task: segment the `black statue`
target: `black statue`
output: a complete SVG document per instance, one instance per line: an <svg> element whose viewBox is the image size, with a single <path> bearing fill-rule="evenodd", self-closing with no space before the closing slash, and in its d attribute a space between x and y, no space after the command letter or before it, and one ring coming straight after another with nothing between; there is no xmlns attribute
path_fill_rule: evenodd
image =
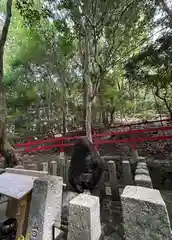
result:
<svg viewBox="0 0 172 240"><path fill-rule="evenodd" d="M77 193L83 193L85 189L86 190L92 191L97 185L99 182L103 173L104 169L104 163L103 161L98 154L93 145L86 137L79 139L79 141L74 145L74 149L69 170L69 182L73 188L74 188Z"/></svg>

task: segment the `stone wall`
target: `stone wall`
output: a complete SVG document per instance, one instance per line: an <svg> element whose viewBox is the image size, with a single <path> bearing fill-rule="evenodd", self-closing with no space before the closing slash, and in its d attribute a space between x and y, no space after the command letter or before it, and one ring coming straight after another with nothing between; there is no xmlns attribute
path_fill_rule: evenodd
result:
<svg viewBox="0 0 172 240"><path fill-rule="evenodd" d="M112 197L112 203L122 202L123 219L125 234L125 240L150 240L154 239L171 240L171 230L166 206L158 190L153 189L153 186L150 172L148 166L149 164L144 157L137 157L135 163L116 157L106 157L105 159L107 163L106 179L111 190L110 194ZM100 208L98 198L88 195L80 196L70 199L69 223L68 227L69 227L68 239L76 239L91 240L98 240L101 234L100 219L99 212L100 214ZM54 176L59 176L63 177L64 182L68 183L68 170L70 162L62 156L49 163L44 162L38 165L36 164L28 164L27 169L31 170L30 171L23 169L23 166L18 166L14 169L8 170L10 172L17 171L20 175L23 171L23 174L37 174L38 177L43 177L40 175L47 173ZM125 187L121 196L119 189L121 187L121 183L119 183L122 178L122 186ZM58 234L62 233L60 229L59 222L56 227L59 230ZM45 186L47 187L47 195L49 190L48 182ZM95 225L91 223L95 223L97 227L91 228L90 226ZM82 220L78 226L79 219ZM55 216L52 213L52 220ZM117 172L120 168L120 174ZM32 226L32 220L29 225ZM32 204L34 207L36 204ZM49 199L44 196L47 200Z"/></svg>

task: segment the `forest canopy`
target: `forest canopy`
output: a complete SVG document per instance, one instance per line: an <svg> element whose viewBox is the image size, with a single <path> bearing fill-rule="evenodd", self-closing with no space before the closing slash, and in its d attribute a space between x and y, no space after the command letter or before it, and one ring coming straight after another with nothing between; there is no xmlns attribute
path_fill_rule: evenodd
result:
<svg viewBox="0 0 172 240"><path fill-rule="evenodd" d="M12 134L21 136L65 133L70 130L85 128L90 138L91 127L95 125L102 125L109 127L117 122L132 119L151 119L157 116L172 116L172 107L171 103L172 93L171 89L172 85L172 72L171 68L172 60L172 9L169 1L159 0L152 1L132 0L128 1L108 0L49 0L45 1L39 0L13 0L12 5L12 14L3 57L3 83L6 105L6 112L7 132ZM3 27L7 10L6 6L7 0L0 1L0 26Z"/></svg>

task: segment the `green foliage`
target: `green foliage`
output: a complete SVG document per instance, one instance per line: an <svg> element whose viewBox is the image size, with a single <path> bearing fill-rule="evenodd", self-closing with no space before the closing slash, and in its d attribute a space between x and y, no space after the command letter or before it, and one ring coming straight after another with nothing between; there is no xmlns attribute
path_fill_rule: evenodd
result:
<svg viewBox="0 0 172 240"><path fill-rule="evenodd" d="M159 24L163 25L162 21L154 23L154 16L158 6L162 7L162 1L153 4L148 1L112 1L80 0L76 1L70 0L49 0L45 1L39 0L16 0L13 9L13 16L5 52L4 65L4 83L7 95L8 120L15 127L15 131L32 131L45 132L46 126L58 132L65 120L69 126L75 124L79 126L82 120L84 106L83 101L84 90L83 85L83 77L86 71L85 56L86 36L89 44L88 69L87 74L92 82L96 97L92 105L97 109L93 114L107 117L108 123L116 117L140 117L153 115L157 112L154 94L164 97L169 102L171 101L169 84L171 84L171 43L172 39L170 34L157 40L154 44L150 43L143 46L149 39L150 30ZM0 8L3 13L5 0L3 0ZM161 108L162 103L159 98L158 103ZM170 26L169 16L166 21ZM125 74L124 65L127 61L125 68L127 74Z"/></svg>

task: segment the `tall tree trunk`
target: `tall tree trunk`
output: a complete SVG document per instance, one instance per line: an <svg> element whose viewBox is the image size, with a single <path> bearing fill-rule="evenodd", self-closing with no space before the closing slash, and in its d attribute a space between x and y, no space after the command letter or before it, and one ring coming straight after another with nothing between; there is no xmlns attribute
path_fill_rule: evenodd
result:
<svg viewBox="0 0 172 240"><path fill-rule="evenodd" d="M67 129L67 124L68 110L68 101L66 97L67 96L64 96L63 103L63 134L66 134L68 130Z"/></svg>
<svg viewBox="0 0 172 240"><path fill-rule="evenodd" d="M14 148L11 146L7 138L6 127L6 108L5 93L3 83L3 63L4 51L4 47L6 42L11 19L12 0L7 0L6 9L6 14L5 21L3 26L1 35L0 40L0 152L3 156L5 159L5 167L11 167L18 162L18 157L16 156Z"/></svg>
<svg viewBox="0 0 172 240"><path fill-rule="evenodd" d="M83 79L83 129L84 131L86 127L85 123L86 117L86 110L87 96L87 85L84 78Z"/></svg>
<svg viewBox="0 0 172 240"><path fill-rule="evenodd" d="M90 46L89 35L89 31L87 28L87 21L85 24L85 32L84 50L85 55L84 58L84 69L83 73L84 81L85 82L87 87L86 104L86 116L85 121L86 135L89 141L93 142L92 137L92 106L93 96L92 98L93 91L93 87L90 75L89 67L90 59Z"/></svg>
<svg viewBox="0 0 172 240"><path fill-rule="evenodd" d="M91 83L87 85L87 91L86 106L86 122L85 120L86 124L86 133L88 140L90 140L92 143L92 101L91 97L92 91L92 85Z"/></svg>

